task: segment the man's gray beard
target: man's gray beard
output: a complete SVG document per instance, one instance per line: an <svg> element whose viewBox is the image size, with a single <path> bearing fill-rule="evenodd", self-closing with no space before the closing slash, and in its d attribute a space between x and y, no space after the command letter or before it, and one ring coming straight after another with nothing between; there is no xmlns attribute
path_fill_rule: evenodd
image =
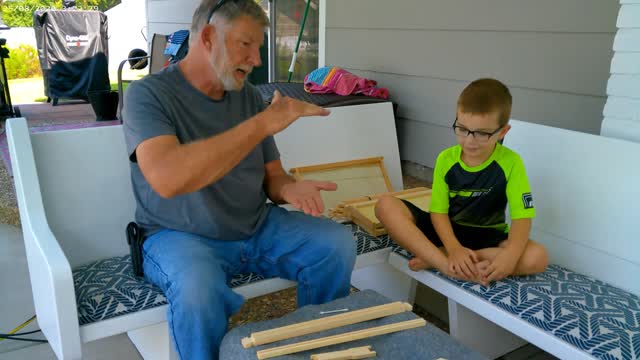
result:
<svg viewBox="0 0 640 360"><path fill-rule="evenodd" d="M244 85L244 81L237 81L233 75L233 70L230 72L225 72L224 68L227 63L227 51L225 46L222 51L221 55L223 59L221 69L218 69L215 64L215 60L213 56L210 59L210 65L217 76L222 83L225 91L238 91L242 89Z"/></svg>
<svg viewBox="0 0 640 360"><path fill-rule="evenodd" d="M244 85L244 81L239 81L234 78L233 74L223 72L222 76L220 76L220 80L223 84L225 91L238 91L242 89Z"/></svg>

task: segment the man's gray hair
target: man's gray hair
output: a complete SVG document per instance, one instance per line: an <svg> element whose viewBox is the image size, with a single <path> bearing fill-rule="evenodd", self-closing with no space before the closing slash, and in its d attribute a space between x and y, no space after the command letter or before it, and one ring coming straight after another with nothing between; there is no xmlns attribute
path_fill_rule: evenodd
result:
<svg viewBox="0 0 640 360"><path fill-rule="evenodd" d="M269 26L269 19L263 8L254 0L228 0L211 15L211 11L219 2L219 0L202 0L194 14L191 26L191 35L199 33L207 23L214 23L218 24L221 20L223 24L228 24L237 18L244 15L248 16L262 24L265 28ZM194 37L190 36L190 40Z"/></svg>

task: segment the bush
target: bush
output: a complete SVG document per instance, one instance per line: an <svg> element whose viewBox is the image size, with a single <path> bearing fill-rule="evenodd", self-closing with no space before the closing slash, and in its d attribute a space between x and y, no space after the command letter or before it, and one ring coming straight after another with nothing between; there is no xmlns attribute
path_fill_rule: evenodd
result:
<svg viewBox="0 0 640 360"><path fill-rule="evenodd" d="M10 49L9 58L5 59L5 63L8 79L16 79L38 77L42 77L42 74L38 58L38 54L36 49L29 45L21 44L16 48Z"/></svg>

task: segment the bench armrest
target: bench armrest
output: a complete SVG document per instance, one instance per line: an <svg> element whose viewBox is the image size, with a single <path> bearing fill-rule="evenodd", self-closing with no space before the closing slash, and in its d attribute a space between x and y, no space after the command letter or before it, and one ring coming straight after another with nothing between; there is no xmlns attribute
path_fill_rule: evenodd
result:
<svg viewBox="0 0 640 360"><path fill-rule="evenodd" d="M58 358L77 359L81 358L81 345L73 279L70 265L57 240L49 227L44 209L31 139L26 120L21 118L7 120L7 136L24 239L35 308L39 325Z"/></svg>

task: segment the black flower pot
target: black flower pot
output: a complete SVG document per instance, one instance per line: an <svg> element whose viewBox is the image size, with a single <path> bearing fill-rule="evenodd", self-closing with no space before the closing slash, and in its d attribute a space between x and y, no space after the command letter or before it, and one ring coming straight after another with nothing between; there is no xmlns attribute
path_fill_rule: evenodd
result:
<svg viewBox="0 0 640 360"><path fill-rule="evenodd" d="M118 103L119 99L118 92L109 90L88 91L88 98L96 115L96 121L102 121L117 120L117 115Z"/></svg>

